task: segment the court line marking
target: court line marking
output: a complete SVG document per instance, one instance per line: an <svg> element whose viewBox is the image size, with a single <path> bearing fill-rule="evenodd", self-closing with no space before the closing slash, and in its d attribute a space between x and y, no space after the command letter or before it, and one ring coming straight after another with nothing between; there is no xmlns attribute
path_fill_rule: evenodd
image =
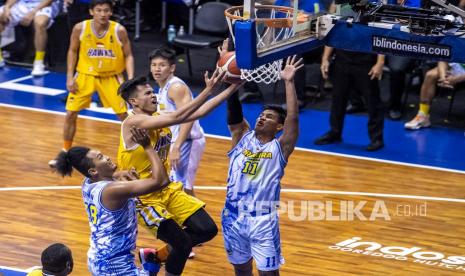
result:
<svg viewBox="0 0 465 276"><path fill-rule="evenodd" d="M22 269L13 267L1 266L0 264L0 269L9 270L20 272L28 273L27 272L29 271Z"/></svg>
<svg viewBox="0 0 465 276"><path fill-rule="evenodd" d="M21 83L18 83L18 82L33 78L33 75L30 75L0 83L0 88L5 89L25 92L44 95L55 96L66 93L66 90L52 88L40 86Z"/></svg>
<svg viewBox="0 0 465 276"><path fill-rule="evenodd" d="M342 191L322 190L300 189L295 189L283 188L280 192L289 193L299 193L318 194L337 195L362 196L392 198L414 199L419 200L440 201L461 203L465 203L465 199L453 198L438 197L424 196L414 195L392 194L375 193ZM9 191L27 191L50 190L60 190L81 189L81 186L41 186L37 187L10 187L0 188L0 192ZM196 186L195 189L198 190L226 190L227 186Z"/></svg>
<svg viewBox="0 0 465 276"><path fill-rule="evenodd" d="M435 166L423 165L411 163L396 161L367 157L345 154L311 149L296 147L295 150L301 151L321 154L354 159L377 162L410 167L432 170L455 173L461 174L465 174L465 170L459 170L440 167ZM58 111L54 111L43 109L27 107L15 105L0 103L0 106L11 108L18 109L33 111L52 114L64 116L67 113ZM92 120L111 123L120 124L120 121L117 120L98 118L92 116L84 115L79 115L80 119L81 118ZM205 134L206 137L219 139L224 140L231 140L231 138L225 136L210 134Z"/></svg>

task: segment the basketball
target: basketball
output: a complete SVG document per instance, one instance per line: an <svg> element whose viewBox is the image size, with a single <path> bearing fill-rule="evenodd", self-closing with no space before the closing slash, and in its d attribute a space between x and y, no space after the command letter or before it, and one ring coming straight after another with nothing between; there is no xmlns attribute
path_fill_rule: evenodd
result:
<svg viewBox="0 0 465 276"><path fill-rule="evenodd" d="M221 57L220 58L217 63L217 68L219 68L221 72L226 71L226 77L225 82L230 83L238 83L242 81L241 78L241 72L239 68L237 66L235 56L235 52L231 51L232 52L228 52Z"/></svg>

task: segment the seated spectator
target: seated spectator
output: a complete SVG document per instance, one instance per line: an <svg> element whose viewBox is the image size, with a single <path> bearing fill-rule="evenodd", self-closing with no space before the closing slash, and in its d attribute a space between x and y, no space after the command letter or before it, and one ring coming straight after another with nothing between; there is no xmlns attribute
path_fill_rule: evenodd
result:
<svg viewBox="0 0 465 276"><path fill-rule="evenodd" d="M439 62L437 66L427 72L423 83L421 87L419 110L415 118L408 122L404 126L406 129L415 130L422 128L429 127L431 124L429 118L431 102L436 93L437 86L447 88L453 89L457 83L465 81L465 64Z"/></svg>
<svg viewBox="0 0 465 276"><path fill-rule="evenodd" d="M8 27L13 27L19 24L23 26L29 26L32 22L34 25L34 44L36 52L33 69L31 73L34 76L41 76L45 74L44 58L47 40L47 30L52 24L54 19L60 12L62 5L62 1L58 0L20 0L16 1L7 1L6 4L0 7L0 32L3 32L4 29ZM1 54L1 48L0 50L0 67L4 67L5 63Z"/></svg>
<svg viewBox="0 0 465 276"><path fill-rule="evenodd" d="M27 274L27 276L41 276L46 275L63 276L67 275L71 273L73 269L73 260L71 250L65 245L60 243L56 243L49 246L41 253L41 259L42 269L36 269Z"/></svg>

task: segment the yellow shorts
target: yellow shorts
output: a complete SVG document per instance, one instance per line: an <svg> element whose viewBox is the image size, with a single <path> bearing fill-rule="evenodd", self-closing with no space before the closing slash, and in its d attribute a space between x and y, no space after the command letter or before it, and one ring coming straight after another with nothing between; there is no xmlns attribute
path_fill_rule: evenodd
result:
<svg viewBox="0 0 465 276"><path fill-rule="evenodd" d="M148 228L151 233L156 237L159 225L163 220L172 219L181 226L189 217L197 211L205 206L204 202L183 192L183 186L181 182L173 182L160 191L152 194L150 197L139 198L137 206L139 224L140 224Z"/></svg>
<svg viewBox="0 0 465 276"><path fill-rule="evenodd" d="M77 89L76 93L69 93L66 105L66 110L73 111L79 111L90 106L92 94L97 91L104 107L111 107L117 115L119 114L127 112L127 106L124 100L117 93L119 86L125 80L121 74L105 77L96 77L91 75L76 73L75 78Z"/></svg>

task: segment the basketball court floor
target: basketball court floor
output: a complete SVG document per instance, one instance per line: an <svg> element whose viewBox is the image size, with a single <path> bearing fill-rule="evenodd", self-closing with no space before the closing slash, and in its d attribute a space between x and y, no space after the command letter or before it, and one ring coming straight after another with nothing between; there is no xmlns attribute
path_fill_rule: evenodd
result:
<svg viewBox="0 0 465 276"><path fill-rule="evenodd" d="M306 110L301 113L300 121L301 131L297 149L290 158L282 183L280 224L283 254L286 262L280 271L282 275L451 275L465 273L465 172L465 139L463 130L435 128L412 132L403 131L403 122L385 121L385 148L372 154L363 150L368 142L366 130L367 116L347 116L343 144L317 147L311 141L328 130L328 112ZM76 173L72 178L64 179L50 172L46 164L60 150L64 109L62 99L66 96L64 74L50 73L41 78L32 78L29 71L21 68L8 67L0 71L0 154L0 275L24 275L27 269L40 264L40 253L48 244L61 241L72 249L75 263L74 275L88 275L86 267L86 253L89 242L89 228L80 193L81 177ZM207 210L219 227L221 210L224 202L228 162L226 155L229 145L225 116L225 106L221 106L200 122L208 135L206 151L202 159L196 182L197 195L207 203ZM115 159L119 136L119 125L112 114L97 107L81 112L75 144L98 148ZM184 275L233 275L232 266L227 262L221 232L211 242L195 248L196 257L187 263ZM138 247L156 247L161 244L140 227ZM260 110L260 105L244 105L245 115L251 123Z"/></svg>

